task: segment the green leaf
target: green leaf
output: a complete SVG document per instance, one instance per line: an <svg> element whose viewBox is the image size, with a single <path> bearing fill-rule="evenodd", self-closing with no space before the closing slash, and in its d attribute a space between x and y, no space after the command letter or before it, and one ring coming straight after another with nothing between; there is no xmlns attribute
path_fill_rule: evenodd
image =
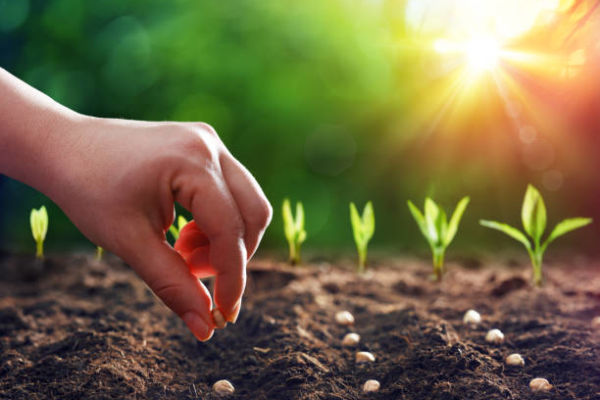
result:
<svg viewBox="0 0 600 400"><path fill-rule="evenodd" d="M531 244L527 238L522 232L515 228L507 224L502 223L494 221L484 220L480 220L480 224L485 227L501 231L507 235L520 242L531 252Z"/></svg>
<svg viewBox="0 0 600 400"><path fill-rule="evenodd" d="M297 238L297 244L301 244L306 240L307 234L305 230L303 230L299 232Z"/></svg>
<svg viewBox="0 0 600 400"><path fill-rule="evenodd" d="M424 237L431 243L431 238L430 240L429 233L427 223L424 216L418 208L408 199L407 204L409 209L419 228Z"/></svg>
<svg viewBox="0 0 600 400"><path fill-rule="evenodd" d="M297 201L296 206L295 227L297 232L304 230L304 226L305 220L304 210L302 202L298 202Z"/></svg>
<svg viewBox="0 0 600 400"><path fill-rule="evenodd" d="M178 240L179 236L179 230L173 225L172 224L169 228L169 231L172 236L175 240Z"/></svg>
<svg viewBox="0 0 600 400"><path fill-rule="evenodd" d="M546 208L542 197L539 191L531 185L528 185L524 199L522 209L522 222L526 233L529 234L534 240L538 244L545 230L547 218Z"/></svg>
<svg viewBox="0 0 600 400"><path fill-rule="evenodd" d="M543 246L544 249L553 241L557 238L569 232L585 226L592 223L593 220L590 218L583 218L579 217L575 218L566 219L557 224L549 236L546 240Z"/></svg>
<svg viewBox="0 0 600 400"><path fill-rule="evenodd" d="M374 233L375 229L375 219L373 207L372 202L368 201L365 206L362 216L363 227L364 241L367 242L371 239Z"/></svg>
<svg viewBox="0 0 600 400"><path fill-rule="evenodd" d="M457 232L460 221L465 211L468 204L469 204L470 199L467 195L466 197L462 198L457 205L448 225L448 229L445 236L444 245L447 246L451 243L455 236Z"/></svg>
<svg viewBox="0 0 600 400"><path fill-rule="evenodd" d="M177 227L178 231L181 231L183 228L188 222L185 217L184 217L181 215L179 215L177 221Z"/></svg>
<svg viewBox="0 0 600 400"><path fill-rule="evenodd" d="M30 223L33 237L36 242L43 242L46 236L48 227L48 215L45 206L42 206L38 209L32 209L30 215Z"/></svg>
<svg viewBox="0 0 600 400"><path fill-rule="evenodd" d="M433 243L437 244L439 240L438 227L437 227L440 211L439 207L437 205L431 198L427 197L425 200L424 211L425 209L425 219L427 227L428 237Z"/></svg>
<svg viewBox="0 0 600 400"><path fill-rule="evenodd" d="M285 198L283 202L282 209L282 213L284 228L284 233L286 238L288 242L293 242L295 234L295 227L294 218L291 211L291 207L289 199Z"/></svg>
<svg viewBox="0 0 600 400"><path fill-rule="evenodd" d="M357 247L361 247L363 240L363 224L355 205L352 201L350 204L350 218L353 232L353 236Z"/></svg>

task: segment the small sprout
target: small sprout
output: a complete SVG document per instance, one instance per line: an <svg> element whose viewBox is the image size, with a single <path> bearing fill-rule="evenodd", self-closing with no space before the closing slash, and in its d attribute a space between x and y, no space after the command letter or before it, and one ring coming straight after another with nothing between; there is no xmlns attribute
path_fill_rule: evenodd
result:
<svg viewBox="0 0 600 400"><path fill-rule="evenodd" d="M518 366L522 367L525 365L525 361L521 355L517 353L513 353L506 357L506 364L512 366Z"/></svg>
<svg viewBox="0 0 600 400"><path fill-rule="evenodd" d="M213 320L217 329L224 329L227 324L226 320L221 312L217 307L212 310L212 314Z"/></svg>
<svg viewBox="0 0 600 400"><path fill-rule="evenodd" d="M233 385L227 380L222 380L217 381L213 385L213 390L217 396L225 396L232 395L235 391L235 389Z"/></svg>
<svg viewBox="0 0 600 400"><path fill-rule="evenodd" d="M169 231L175 240L178 240L180 233L183 228L188 222L185 217L179 215L177 219L177 227L173 224L169 227Z"/></svg>
<svg viewBox="0 0 600 400"><path fill-rule="evenodd" d="M349 333L344 336L344 337L342 341L342 345L346 347L355 347L359 344L360 340L360 335L356 333Z"/></svg>
<svg viewBox="0 0 600 400"><path fill-rule="evenodd" d="M442 279L445 253L446 249L456 235L460 221L470 200L469 197L464 197L459 202L449 222L448 222L446 214L431 198L426 198L424 206L424 214L410 201L408 201L408 206L411 213L420 229L421 232L428 242L432 252L433 258L434 273L435 277L438 281Z"/></svg>
<svg viewBox="0 0 600 400"><path fill-rule="evenodd" d="M348 311L340 311L335 314L335 320L337 324L345 326L353 325L355 321L355 320L352 314Z"/></svg>
<svg viewBox="0 0 600 400"><path fill-rule="evenodd" d="M507 224L494 221L485 220L481 220L480 224L486 227L498 230L518 241L524 245L530 257L533 268L533 281L536 286L540 286L543 280L542 271L542 266L543 256L549 244L557 238L569 232L587 225L591 223L593 219L587 218L574 218L566 219L557 224L545 241L541 240L546 227L547 217L546 208L542 197L539 191L531 185L528 185L522 207L521 217L525 233L533 240L529 240L526 235L519 230Z"/></svg>
<svg viewBox="0 0 600 400"><path fill-rule="evenodd" d="M365 363L374 362L375 358L373 354L369 352L363 351L356 353L356 362L359 363Z"/></svg>
<svg viewBox="0 0 600 400"><path fill-rule="evenodd" d="M357 248L358 256L358 270L360 273L364 272L366 264L368 244L374 233L375 229L375 220L372 202L368 201L363 210L362 217L358 212L357 208L353 202L350 203L350 219L355 243Z"/></svg>
<svg viewBox="0 0 600 400"><path fill-rule="evenodd" d="M591 322L592 328L600 329L600 316L597 316L593 318Z"/></svg>
<svg viewBox="0 0 600 400"><path fill-rule="evenodd" d="M300 256L300 249L302 244L306 239L307 234L304 228L304 223L305 217L303 205L300 201L296 203L296 217L293 216L289 199L284 199L282 209L284 228L284 233L289 246L289 260L292 265L300 264L301 259Z"/></svg>
<svg viewBox="0 0 600 400"><path fill-rule="evenodd" d="M481 321L481 315L476 311L472 309L469 309L464 315L463 319L463 323L469 325L478 325Z"/></svg>
<svg viewBox="0 0 600 400"><path fill-rule="evenodd" d="M542 392L549 391L553 388L553 384L552 386L547 379L538 377L531 380L529 385L530 389L534 392Z"/></svg>
<svg viewBox="0 0 600 400"><path fill-rule="evenodd" d="M32 235L36 243L36 256L39 260L44 258L43 245L47 232L48 226L48 215L45 206L42 206L38 209L32 209L30 215L30 223L31 227Z"/></svg>
<svg viewBox="0 0 600 400"><path fill-rule="evenodd" d="M376 380L370 379L365 382L363 386L363 391L366 392L375 392L379 390L380 388L380 383Z"/></svg>
<svg viewBox="0 0 600 400"><path fill-rule="evenodd" d="M97 246L96 250L96 254L95 259L97 261L101 261L103 256L104 250L102 247L98 246Z"/></svg>
<svg viewBox="0 0 600 400"><path fill-rule="evenodd" d="M504 342L504 334L498 329L492 329L487 332L485 339L487 342L495 344L500 344Z"/></svg>

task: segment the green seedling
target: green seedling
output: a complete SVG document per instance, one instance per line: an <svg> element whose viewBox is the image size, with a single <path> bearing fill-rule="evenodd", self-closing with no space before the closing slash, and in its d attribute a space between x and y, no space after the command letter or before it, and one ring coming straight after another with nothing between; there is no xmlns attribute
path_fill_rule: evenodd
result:
<svg viewBox="0 0 600 400"><path fill-rule="evenodd" d="M358 256L358 269L359 273L364 272L366 264L368 244L374 233L375 229L375 220L372 202L368 201L363 210L362 217L358 212L357 208L353 202L350 203L350 219L355 243L357 248Z"/></svg>
<svg viewBox="0 0 600 400"><path fill-rule="evenodd" d="M103 256L104 250L102 247L98 246L97 245L96 251L96 255L95 257L96 261L101 261Z"/></svg>
<svg viewBox="0 0 600 400"><path fill-rule="evenodd" d="M591 223L593 219L587 218L574 218L566 219L558 223L551 232L544 242L542 239L546 226L547 218L546 208L542 197L539 191L531 185L528 185L523 202L521 214L522 221L525 233L532 239L530 241L526 235L519 230L507 224L494 221L485 220L481 220L480 224L486 227L498 230L518 241L524 245L530 257L533 269L533 284L539 286L543 283L542 267L543 255L549 244L557 238L569 232L587 225Z"/></svg>
<svg viewBox="0 0 600 400"><path fill-rule="evenodd" d="M38 209L32 209L30 215L30 223L31 227L32 235L36 243L36 257L39 259L44 259L43 244L47 233L48 225L48 215L45 206L42 206Z"/></svg>
<svg viewBox="0 0 600 400"><path fill-rule="evenodd" d="M470 200L469 197L464 197L459 202L449 222L448 222L446 214L431 198L426 198L424 206L424 214L410 201L408 201L408 206L411 213L420 229L421 232L428 242L432 252L433 258L434 276L436 280L441 281L444 271L444 259L446 249L456 235L460 221Z"/></svg>
<svg viewBox="0 0 600 400"><path fill-rule="evenodd" d="M296 212L295 219L292 213L290 201L286 198L283 203L282 210L284 229L284 233L289 246L289 260L292 265L299 264L301 260L300 255L300 249L302 244L305 240L307 235L304 226L305 215L303 206L301 202L296 202Z"/></svg>
<svg viewBox="0 0 600 400"><path fill-rule="evenodd" d="M181 230L188 222L185 217L184 217L180 215L177 219L177 225L176 227L174 223L169 227L169 231L175 240L179 239L179 235Z"/></svg>

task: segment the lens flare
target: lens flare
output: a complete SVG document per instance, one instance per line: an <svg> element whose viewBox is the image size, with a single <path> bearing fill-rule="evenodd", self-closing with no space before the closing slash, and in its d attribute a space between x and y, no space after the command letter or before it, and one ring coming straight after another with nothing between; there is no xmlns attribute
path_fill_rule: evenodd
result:
<svg viewBox="0 0 600 400"><path fill-rule="evenodd" d="M474 38L467 43L465 50L468 64L470 69L476 72L479 72L487 70L491 70L497 66L500 58L500 47L497 41L492 38Z"/></svg>

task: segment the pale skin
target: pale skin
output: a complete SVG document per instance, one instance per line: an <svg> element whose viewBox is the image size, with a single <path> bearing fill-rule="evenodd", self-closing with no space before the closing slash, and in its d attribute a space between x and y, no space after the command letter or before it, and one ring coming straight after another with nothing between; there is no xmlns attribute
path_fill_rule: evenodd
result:
<svg viewBox="0 0 600 400"><path fill-rule="evenodd" d="M211 337L216 326L210 311L216 307L229 322L235 322L240 311L246 278L246 263L255 251L271 218L272 208L257 182L244 166L231 155L213 128L204 123L152 122L96 118L77 113L63 106L0 68L0 173L20 181L42 192L55 202L90 241L116 254L129 264L163 302L184 321L197 339L205 341ZM208 236L210 243L210 263L215 275L214 303L208 290L189 270L182 258L166 241L165 232L174 220L174 201L191 212L198 227Z"/></svg>

